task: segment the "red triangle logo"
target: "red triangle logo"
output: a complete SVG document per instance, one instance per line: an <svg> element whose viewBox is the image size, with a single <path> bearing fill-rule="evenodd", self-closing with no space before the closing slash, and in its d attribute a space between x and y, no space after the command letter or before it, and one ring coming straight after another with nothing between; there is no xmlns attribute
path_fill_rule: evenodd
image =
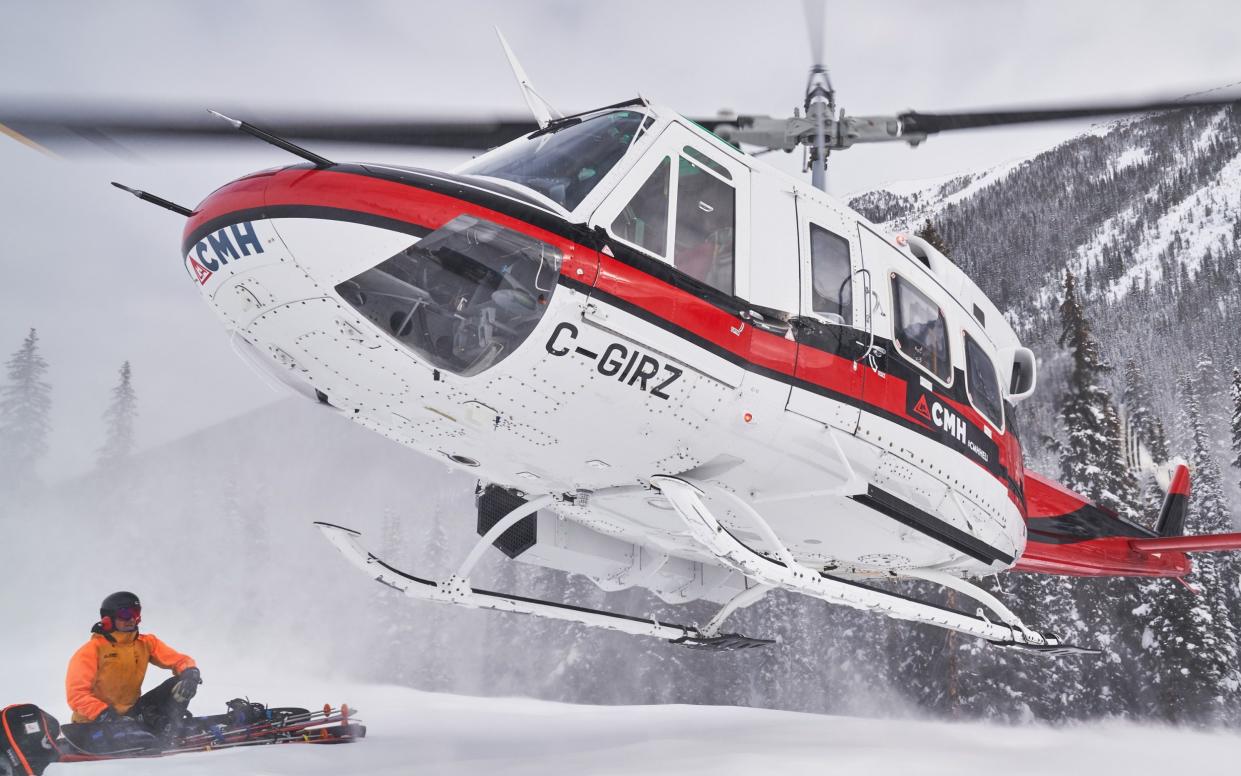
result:
<svg viewBox="0 0 1241 776"><path fill-rule="evenodd" d="M926 400L926 396L922 395L919 399L914 408L914 412L921 415L929 421L931 420L931 415Z"/></svg>
<svg viewBox="0 0 1241 776"><path fill-rule="evenodd" d="M188 261L195 280L201 285L205 285L211 277L213 273L198 262L193 257L189 257Z"/></svg>

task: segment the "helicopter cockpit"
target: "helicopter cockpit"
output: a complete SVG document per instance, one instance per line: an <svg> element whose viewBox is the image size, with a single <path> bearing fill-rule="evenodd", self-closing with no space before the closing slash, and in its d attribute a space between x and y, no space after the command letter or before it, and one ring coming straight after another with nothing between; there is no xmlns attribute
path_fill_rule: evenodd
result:
<svg viewBox="0 0 1241 776"><path fill-rule="evenodd" d="M556 288L562 257L556 247L494 223L468 215L462 215L388 259L335 287L343 299L383 330L435 366L463 376L472 376L503 360L529 335L544 313Z"/></svg>
<svg viewBox="0 0 1241 776"><path fill-rule="evenodd" d="M553 122L546 127L502 146L469 162L457 170L458 174L489 177L519 184L547 198L567 211L574 210L626 153L641 134L652 125L655 120L644 112L632 110L613 110L593 115L571 117Z"/></svg>

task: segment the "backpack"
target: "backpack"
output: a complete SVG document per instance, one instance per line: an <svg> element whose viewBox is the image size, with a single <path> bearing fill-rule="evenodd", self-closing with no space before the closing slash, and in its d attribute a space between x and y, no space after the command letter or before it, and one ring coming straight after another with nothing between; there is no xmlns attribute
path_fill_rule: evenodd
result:
<svg viewBox="0 0 1241 776"><path fill-rule="evenodd" d="M10 773L20 776L39 776L50 764L58 761L61 753L56 741L60 734L60 726L57 720L33 704L15 704L0 710L0 773Z"/></svg>

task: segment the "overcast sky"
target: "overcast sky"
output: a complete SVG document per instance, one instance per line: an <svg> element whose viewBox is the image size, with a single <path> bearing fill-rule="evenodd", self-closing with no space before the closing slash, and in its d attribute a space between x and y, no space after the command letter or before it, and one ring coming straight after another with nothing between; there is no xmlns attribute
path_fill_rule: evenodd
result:
<svg viewBox="0 0 1241 776"><path fill-rule="evenodd" d="M539 90L564 113L642 95L691 115L711 115L721 108L783 115L800 102L810 56L800 2L363 2L29 2L0 0L0 99L59 98L71 104L163 104L194 112L208 105L249 118L284 109L394 115L524 115L524 106L491 28L500 25ZM287 155L256 142L217 147L135 148L135 159L109 156L49 158L0 136L0 263L7 277L0 294L0 357L8 358L31 326L39 328L54 387L56 434L47 472L78 472L90 466L102 438L101 415L121 361L131 359L142 408L140 438L145 447L279 398L232 353L223 329L184 273L178 256L182 219L123 195L106 185L114 178L193 207L213 188L248 171L292 161ZM841 106L856 114L940 110L1175 95L1241 82L1240 5L1229 2L837 2L828 3L827 57ZM837 193L991 166L1053 146L1086 126L1062 124L1038 130L996 130L933 138L923 147L864 147L834 157L830 183ZM454 154L326 149L327 155L447 167L464 158ZM797 160L775 153L766 157L794 171Z"/></svg>

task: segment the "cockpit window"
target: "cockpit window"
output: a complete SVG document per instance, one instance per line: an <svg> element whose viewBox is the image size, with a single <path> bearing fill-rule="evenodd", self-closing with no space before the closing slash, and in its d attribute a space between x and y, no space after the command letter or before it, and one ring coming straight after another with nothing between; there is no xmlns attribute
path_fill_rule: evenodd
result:
<svg viewBox="0 0 1241 776"><path fill-rule="evenodd" d="M896 341L900 352L946 383L951 381L952 370L949 352L946 319L941 309L927 296L903 278L893 273L892 285L895 307Z"/></svg>
<svg viewBox="0 0 1241 776"><path fill-rule="evenodd" d="M666 156L661 163L613 221L610 229L617 237L644 248L661 257L666 257L669 205L669 192L671 161Z"/></svg>
<svg viewBox="0 0 1241 776"><path fill-rule="evenodd" d="M472 376L503 360L528 337L542 316L555 292L562 256L556 247L483 219L462 215L389 259L336 286L337 294L381 329L433 365L463 376Z"/></svg>
<svg viewBox="0 0 1241 776"><path fill-rule="evenodd" d="M736 194L733 186L686 157L681 155L677 182L675 238L673 264L677 269L727 294L734 294L734 259Z"/></svg>
<svg viewBox="0 0 1241 776"><path fill-rule="evenodd" d="M460 169L460 173L487 176L512 181L534 190L569 210L575 209L626 152L639 134L651 121L643 112L620 110L579 120L571 119L512 142L469 163Z"/></svg>

